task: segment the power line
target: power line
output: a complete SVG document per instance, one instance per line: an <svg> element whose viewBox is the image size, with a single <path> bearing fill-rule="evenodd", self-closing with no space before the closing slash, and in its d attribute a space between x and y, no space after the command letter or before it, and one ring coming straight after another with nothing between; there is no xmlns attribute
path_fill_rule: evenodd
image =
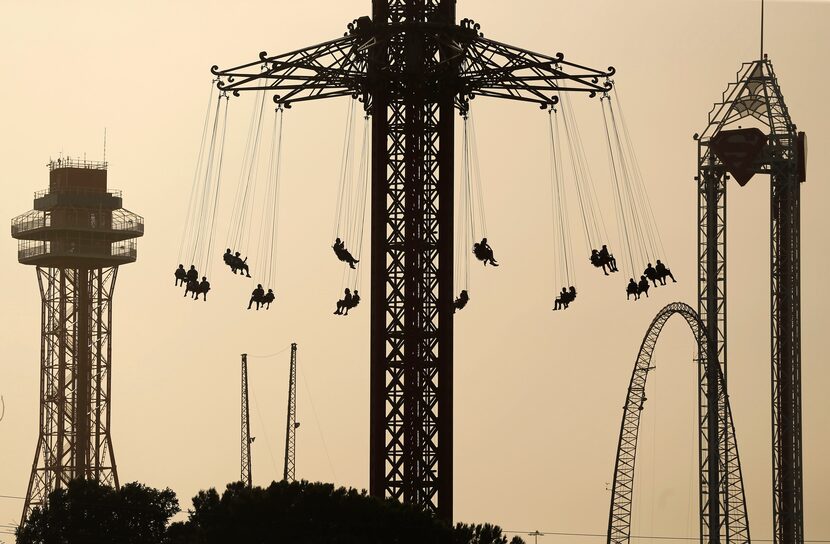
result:
<svg viewBox="0 0 830 544"><path fill-rule="evenodd" d="M291 346L290 344L284 347L278 351L274 353L266 355L256 355L248 354L249 359L250 358L269 358L274 357L283 353L288 350Z"/></svg>
<svg viewBox="0 0 830 544"><path fill-rule="evenodd" d="M522 530L502 530L506 534L519 534L533 536L562 536L577 537L600 538L607 538L608 534L604 533L569 532L553 531L540 531L536 530L532 531ZM668 536L650 535L631 535L630 539L658 540L681 541L698 541L700 537L680 536L672 535ZM814 539L810 540L806 539L803 542L807 543L820 544L830 543L829 539ZM771 539L760 539L752 538L756 542L775 542Z"/></svg>

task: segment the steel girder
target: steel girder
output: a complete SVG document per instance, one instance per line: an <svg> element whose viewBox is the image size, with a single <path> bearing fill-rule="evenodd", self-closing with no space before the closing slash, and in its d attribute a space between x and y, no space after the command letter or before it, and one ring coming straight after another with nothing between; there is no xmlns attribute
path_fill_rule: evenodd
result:
<svg viewBox="0 0 830 544"><path fill-rule="evenodd" d="M710 345L705 325L691 307L682 303L672 303L662 309L651 323L642 341L630 382L624 408L616 458L607 539L608 544L627 544L630 540L630 530L633 499L636 453L641 410L644 410L646 385L651 366L651 358L664 325L675 314L682 316L692 331L698 348L699 386L699 440L702 447L699 481L701 490L701 501L707 501L706 493L709 488L708 482L712 476L712 464L722 476L731 474L740 481L741 477L739 464L730 463L729 459L737 459L738 455L732 418L725 382L720 363L715 359L709 359ZM717 540L707 533L708 526L704 516L701 521L701 542L713 542ZM730 542L749 542L748 529L745 535L733 534ZM710 435L715 432L717 446L712 454L709 449ZM714 401L714 409L710 409L709 400Z"/></svg>
<svg viewBox="0 0 830 544"><path fill-rule="evenodd" d="M21 521L21 525L34 508L43 506L52 491L66 487L71 480L79 478L96 481L117 488L119 484L110 431L111 339L112 299L118 267L87 270L37 267L37 275L42 301L40 411L38 440Z"/></svg>
<svg viewBox="0 0 830 544"><path fill-rule="evenodd" d="M752 167L754 172L771 175L770 269L771 279L771 365L774 539L777 544L801 544L803 540L803 503L801 419L800 290L800 184L798 134L792 122L770 60L764 59L745 64L710 113L708 126L698 138L698 174L701 227L700 234L701 260L699 290L699 305L704 320L711 331L716 331L722 360L726 361L726 207L726 168L710 148L712 139L735 122L751 118L768 129L766 146ZM728 481L727 496L734 500L733 488L736 482ZM716 218L707 230L704 224L709 217ZM711 246L719 249L706 251Z"/></svg>

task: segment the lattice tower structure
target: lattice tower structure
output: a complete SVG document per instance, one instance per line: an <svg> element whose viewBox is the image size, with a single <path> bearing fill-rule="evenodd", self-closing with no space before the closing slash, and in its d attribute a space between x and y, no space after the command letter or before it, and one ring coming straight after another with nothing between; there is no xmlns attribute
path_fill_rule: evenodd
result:
<svg viewBox="0 0 830 544"><path fill-rule="evenodd" d="M41 298L40 412L37 444L21 524L34 508L44 505L51 491L65 487L72 479L95 480L118 489L119 483L110 429L111 421L112 301L119 266L133 262L137 259L136 239L144 234L144 219L123 208L121 192L107 189L107 163L62 159L49 163L49 189L35 193L34 209L12 220L11 233L18 241L18 259L20 263L35 266Z"/></svg>
<svg viewBox="0 0 830 544"><path fill-rule="evenodd" d="M729 167L711 146L737 122L753 122L765 130L763 146L741 167L750 175L760 173L770 175L771 223L770 228L772 441L774 542L782 544L801 544L803 540L803 507L801 417L800 258L800 183L806 180L804 138L792 121L770 60L764 55L762 59L742 65L735 82L730 84L710 113L707 127L698 138L699 269L698 308L712 342L709 347L710 357L717 356L722 362L727 376L726 189ZM729 470L722 474L724 501L735 501L738 483ZM726 525L735 521L721 514L719 524ZM715 516L713 511L710 525L714 526Z"/></svg>
<svg viewBox="0 0 830 544"><path fill-rule="evenodd" d="M288 389L287 414L285 440L284 465L283 479L289 482L295 482L296 458L296 432L300 424L297 420L296 375L297 371L297 343L291 343Z"/></svg>
<svg viewBox="0 0 830 544"><path fill-rule="evenodd" d="M370 365L370 491L374 496L395 498L452 521L453 485L453 366L454 110L466 111L471 97L482 96L527 102L547 109L555 105L561 92L582 92L591 96L610 90L613 68L598 70L566 61L563 54L545 55L485 38L478 24L468 18L456 23L456 0L373 0L371 16L357 18L343 37L275 56L262 52L257 61L226 69L212 68L220 89L237 95L244 91L267 91L284 108L304 101L349 96L362 101L367 112L372 115Z"/></svg>
<svg viewBox="0 0 830 544"><path fill-rule="evenodd" d="M252 487L252 468L251 445L253 441L250 430L249 392L248 377L248 367L247 354L241 354L241 464L240 481L247 485L249 488Z"/></svg>

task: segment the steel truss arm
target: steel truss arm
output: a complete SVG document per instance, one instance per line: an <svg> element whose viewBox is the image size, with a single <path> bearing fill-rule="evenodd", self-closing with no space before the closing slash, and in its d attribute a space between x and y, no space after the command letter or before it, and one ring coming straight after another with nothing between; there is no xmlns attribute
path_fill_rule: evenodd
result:
<svg viewBox="0 0 830 544"><path fill-rule="evenodd" d="M241 91L273 91L275 103L286 105L296 102L344 96L362 97L368 104L372 90L368 88L367 74L370 51L376 46L393 41L395 35L406 32L430 33L449 54L435 69L426 83L437 85L439 79L446 81L446 65L457 65L457 73L450 79L456 82L456 92L464 101L476 95L536 103L546 107L556 103L560 92L583 92L591 96L608 91L612 85L608 78L616 72L613 66L604 71L566 61L562 52L552 56L531 51L485 38L478 31L478 24L465 19L459 27L428 24L401 24L378 27L349 25L349 31L344 37L272 57L261 51L259 60L224 70L213 65L211 71L218 79L218 87L238 96ZM395 72L388 66L379 66L385 72Z"/></svg>
<svg viewBox="0 0 830 544"><path fill-rule="evenodd" d="M288 106L295 102L363 94L365 90L366 74L366 56L371 39L352 34L340 38L275 56L268 56L266 52L260 52L259 60L221 71L216 65L210 69L218 79L218 89L230 91L237 97L241 91L268 91L274 93L274 102Z"/></svg>
<svg viewBox="0 0 830 544"><path fill-rule="evenodd" d="M531 51L485 38L477 31L478 25L468 20L462 22L462 26L472 26L473 32L465 32L463 40L464 57L461 65L460 76L463 94L469 96L484 96L539 103L545 107L556 103L560 92L583 92L592 97L610 90L612 83L607 79L615 73L613 66L604 71L565 61L562 53L551 56ZM600 78L606 78L601 84Z"/></svg>

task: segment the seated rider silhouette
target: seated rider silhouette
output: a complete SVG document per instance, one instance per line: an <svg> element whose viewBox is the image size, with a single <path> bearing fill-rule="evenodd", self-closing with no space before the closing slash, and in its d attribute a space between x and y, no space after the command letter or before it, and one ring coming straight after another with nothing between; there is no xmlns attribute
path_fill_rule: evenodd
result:
<svg viewBox="0 0 830 544"><path fill-rule="evenodd" d="M268 292L264 295L262 299L262 303L265 307L265 309L270 309L270 305L275 299L275 294L274 294L272 289L268 289Z"/></svg>
<svg viewBox="0 0 830 544"><path fill-rule="evenodd" d="M233 259L233 255L230 248L227 248L225 253L223 255L223 259L224 263L230 267L232 267Z"/></svg>
<svg viewBox="0 0 830 544"><path fill-rule="evenodd" d="M185 286L186 288L183 296L186 296L191 293L191 297L194 298L198 292L199 288L199 284L198 280L188 280Z"/></svg>
<svg viewBox="0 0 830 544"><path fill-rule="evenodd" d="M350 268L355 269L355 265L360 261L355 259L351 254L345 247L344 242L338 237L332 247L339 260L345 262L349 264Z"/></svg>
<svg viewBox="0 0 830 544"><path fill-rule="evenodd" d="M469 301L469 295L467 290L462 290L459 295L454 301L453 304L454 312L461 310L466 306Z"/></svg>
<svg viewBox="0 0 830 544"><path fill-rule="evenodd" d="M187 279L187 272L181 263L174 273L175 279L175 286L184 285Z"/></svg>
<svg viewBox="0 0 830 544"><path fill-rule="evenodd" d="M657 287L657 273L656 269L651 265L653 264L649 262L645 270L644 271L644 275L650 280L655 288Z"/></svg>
<svg viewBox="0 0 830 544"><path fill-rule="evenodd" d="M648 295L649 285L648 280L645 275L641 275L640 281L638 285L638 299L644 293L648 299Z"/></svg>
<svg viewBox="0 0 830 544"><path fill-rule="evenodd" d="M576 297L576 290L574 286L570 286L567 290L564 286L559 296L555 301L553 310L567 309L570 303L574 301Z"/></svg>
<svg viewBox="0 0 830 544"><path fill-rule="evenodd" d="M473 245L473 252L477 259L484 262L485 267L488 263L494 266L499 266L497 262L494 258L493 249L487 244L487 238L485 237L480 242Z"/></svg>
<svg viewBox="0 0 830 544"><path fill-rule="evenodd" d="M203 300L206 301L206 296L210 288L210 283L208 282L206 277L202 277L202 281L198 285L197 291L196 291L194 299L198 301L199 294L203 294Z"/></svg>
<svg viewBox="0 0 830 544"><path fill-rule="evenodd" d="M195 269L195 265L191 265L190 269L188 270L186 274L186 278L188 282L198 282L199 276L199 272Z"/></svg>
<svg viewBox="0 0 830 544"><path fill-rule="evenodd" d="M627 296L627 300L630 300L630 296L633 295L635 296L635 300L639 300L638 286L637 282L635 282L633 278L630 278L629 282L627 285L626 290Z"/></svg>
<svg viewBox="0 0 830 544"><path fill-rule="evenodd" d="M597 267L602 269L605 275L609 275L608 272L617 272L618 270L616 261L613 255L609 253L606 245L603 245L601 250L593 249L589 259L593 266ZM605 270L607 266L609 270Z"/></svg>
<svg viewBox="0 0 830 544"><path fill-rule="evenodd" d="M352 301L352 297L350 289L346 288L344 292L344 298L337 301L336 305L336 309L334 314L338 315L342 315L342 311L344 307L348 306Z"/></svg>
<svg viewBox="0 0 830 544"><path fill-rule="evenodd" d="M246 277L251 277L249 273L249 267L246 262L247 261L247 257L243 260L240 256L240 252L235 252L234 257L232 257L231 265L230 266L235 275L239 270L240 274L244 270Z"/></svg>
<svg viewBox="0 0 830 544"><path fill-rule="evenodd" d="M666 276L671 277L672 281L676 283L676 281L670 270L658 259L656 262L656 273L657 279L659 279L662 285L666 285Z"/></svg>
<svg viewBox="0 0 830 544"><path fill-rule="evenodd" d="M607 245L603 244L599 251L599 255L601 262L608 265L611 272L617 272L618 270L616 261L614 256L608 251Z"/></svg>
<svg viewBox="0 0 830 544"><path fill-rule="evenodd" d="M264 291L261 284L258 284L255 290L253 290L252 295L250 299L249 304L247 309L251 309L252 304L256 302L256 310L259 310L261 304L265 295Z"/></svg>

